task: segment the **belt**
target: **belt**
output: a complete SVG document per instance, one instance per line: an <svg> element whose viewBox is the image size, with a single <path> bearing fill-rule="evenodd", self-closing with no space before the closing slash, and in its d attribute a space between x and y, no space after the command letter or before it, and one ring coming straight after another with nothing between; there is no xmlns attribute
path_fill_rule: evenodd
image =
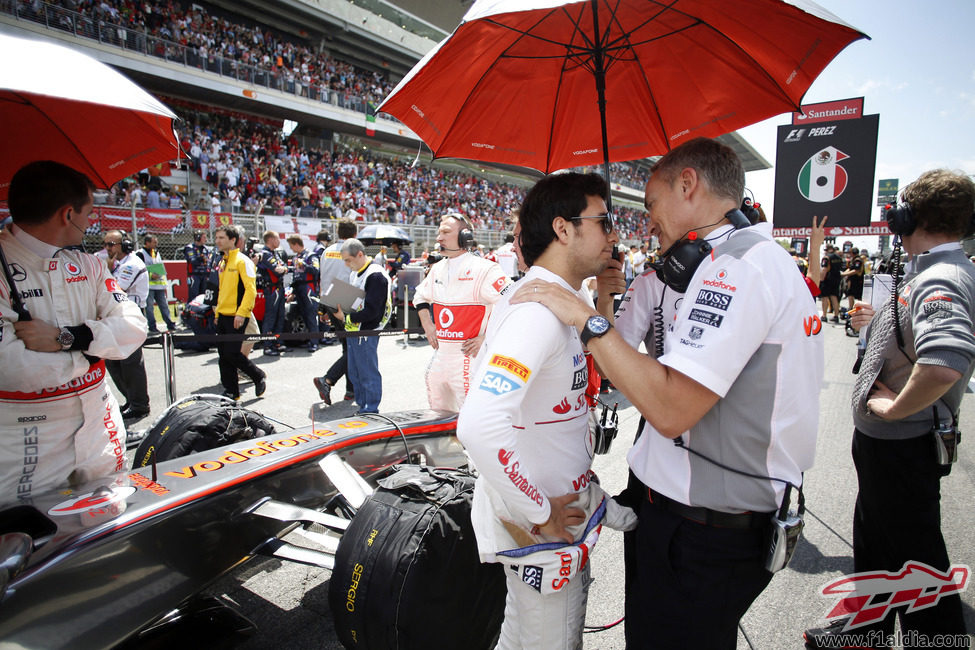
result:
<svg viewBox="0 0 975 650"><path fill-rule="evenodd" d="M647 487L647 496L649 501L656 506L699 524L720 528L743 529L759 529L769 525L770 513L747 512L743 513L728 513L701 507L687 506Z"/></svg>

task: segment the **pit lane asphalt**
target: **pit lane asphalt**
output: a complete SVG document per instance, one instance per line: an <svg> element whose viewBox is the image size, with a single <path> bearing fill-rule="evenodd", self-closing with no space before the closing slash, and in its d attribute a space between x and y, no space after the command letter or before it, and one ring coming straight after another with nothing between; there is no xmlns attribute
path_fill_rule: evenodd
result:
<svg viewBox="0 0 975 650"><path fill-rule="evenodd" d="M855 357L855 339L846 337L840 325L825 326L826 366L815 466L806 474L807 513L803 537L790 566L777 574L743 619L738 638L738 649L772 650L802 647L802 630L820 623L834 603L820 594L821 586L852 571L852 516L857 484L849 450L853 428L848 404L855 377L850 373ZM267 558L256 558L231 572L213 585L208 592L226 599L258 626L258 631L239 647L246 649L341 649L335 636L327 599L330 571ZM250 356L268 375L266 394L257 400L250 383L241 384L243 405L293 427L350 415L354 409L350 402L337 402L330 408L321 404L311 378L323 374L341 352L337 344L312 353L296 347L281 357L264 357L258 349ZM975 408L970 393L962 403L961 429L965 434L958 461L949 477L942 480L942 521L949 554L954 564L975 565L972 531L975 526L975 440L968 439L975 430ZM417 336L404 348L401 337L382 337L378 346L384 388L381 412L426 407L424 372L432 350ZM592 557L594 582L590 591L587 626L612 624L623 616L622 534L605 530ZM611 404L619 400L620 433L609 454L595 458L594 467L610 494L622 490L626 479L625 455L640 416L618 392L606 396ZM177 351L175 361L177 398L200 392L220 393L216 352L196 353ZM145 351L152 410L150 417L133 424L132 429L146 428L166 407L161 346L148 345ZM624 648L623 624L606 631L585 635L585 649ZM975 587L962 593L968 631L975 631ZM340 399L345 386L342 379L332 395Z"/></svg>

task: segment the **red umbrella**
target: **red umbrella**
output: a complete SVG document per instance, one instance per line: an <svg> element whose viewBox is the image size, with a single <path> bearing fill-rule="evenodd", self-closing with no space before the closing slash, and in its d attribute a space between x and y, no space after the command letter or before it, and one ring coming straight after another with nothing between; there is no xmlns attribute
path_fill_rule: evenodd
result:
<svg viewBox="0 0 975 650"><path fill-rule="evenodd" d="M415 66L378 109L399 118L430 146L436 157L453 157L525 166L545 172L598 163L607 163L661 154L684 141L699 136L717 136L783 112L799 110L801 98L816 77L845 46L865 35L808 0L675 0L668 2L648 0L480 0L471 8L458 28Z"/></svg>
<svg viewBox="0 0 975 650"><path fill-rule="evenodd" d="M10 180L21 166L35 160L50 159L66 164L88 175L98 187L108 187L125 176L154 164L179 157L178 142L173 130L174 113L134 83L108 66L72 49L44 41L34 41L0 34L0 59L7 62L0 69L0 140L3 144L3 154L0 158L0 200L6 199Z"/></svg>

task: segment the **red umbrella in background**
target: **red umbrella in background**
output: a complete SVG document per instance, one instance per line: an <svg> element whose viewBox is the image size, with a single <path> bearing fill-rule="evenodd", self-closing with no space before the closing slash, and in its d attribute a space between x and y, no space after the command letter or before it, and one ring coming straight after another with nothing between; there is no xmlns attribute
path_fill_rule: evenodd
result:
<svg viewBox="0 0 975 650"><path fill-rule="evenodd" d="M0 34L0 59L6 62L0 69L0 140L4 149L0 161L0 200L6 199L11 178L20 167L31 161L49 159L66 164L88 175L97 186L106 188L128 175L156 163L179 158L178 142L173 130L174 113L134 83L108 66L72 49L44 41L36 41Z"/></svg>
<svg viewBox="0 0 975 650"><path fill-rule="evenodd" d="M404 122L439 156L512 164L549 172L565 168L604 163L608 180L608 163L659 155L696 136L717 136L784 112L798 110L802 96L817 76L842 49L865 35L808 0L675 0L668 2L649 0L481 0L473 5L458 28L417 64L378 108Z"/></svg>

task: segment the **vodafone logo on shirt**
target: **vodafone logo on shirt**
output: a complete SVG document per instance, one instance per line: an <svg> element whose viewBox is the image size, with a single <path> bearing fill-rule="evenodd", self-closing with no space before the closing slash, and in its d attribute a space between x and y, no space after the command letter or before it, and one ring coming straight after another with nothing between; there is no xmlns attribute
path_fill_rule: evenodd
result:
<svg viewBox="0 0 975 650"><path fill-rule="evenodd" d="M438 340L452 340L461 341L476 337L479 333L486 309L484 305L442 305L434 303L434 318L438 326L437 333Z"/></svg>

